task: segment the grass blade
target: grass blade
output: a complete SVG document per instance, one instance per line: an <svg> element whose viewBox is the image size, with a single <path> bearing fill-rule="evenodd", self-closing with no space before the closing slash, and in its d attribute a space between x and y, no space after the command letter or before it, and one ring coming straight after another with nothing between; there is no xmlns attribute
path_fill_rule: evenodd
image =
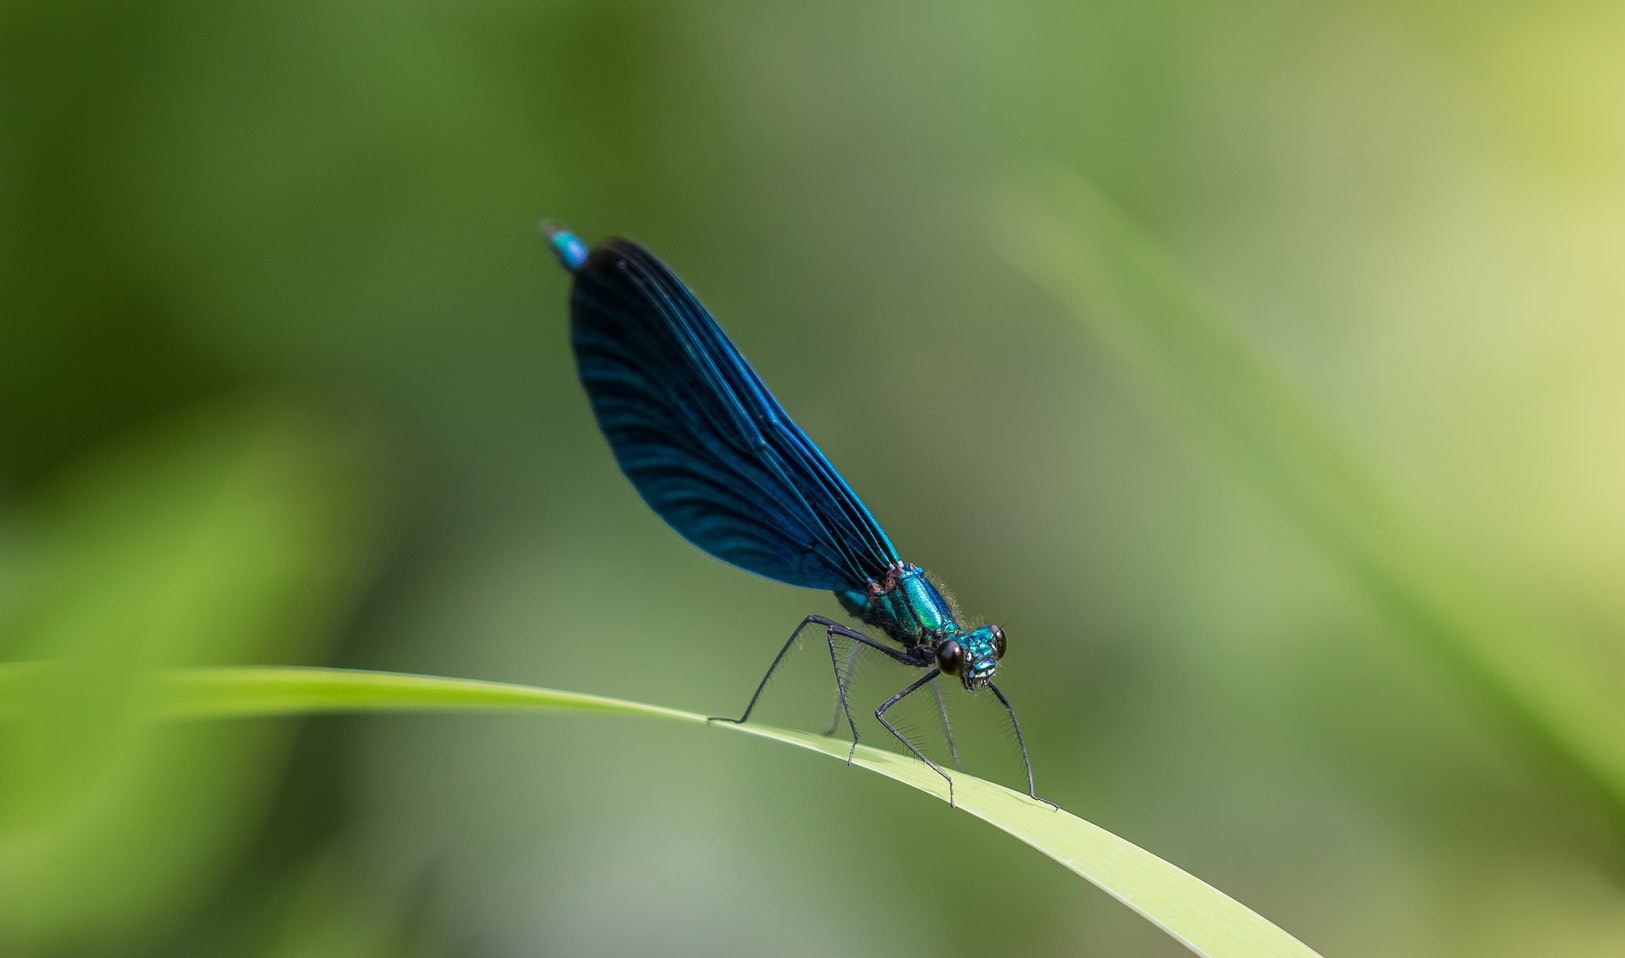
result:
<svg viewBox="0 0 1625 958"><path fill-rule="evenodd" d="M351 713L500 710L619 713L672 720L761 737L845 760L850 744L831 738L756 724L709 723L699 714L635 702L529 686L408 674L297 667L237 667L174 670L161 675L148 702L153 714L170 719L211 719ZM1315 952L1230 897L1154 855L1076 816L1033 802L1028 796L957 771L954 775L956 807L1013 836L1080 875L1166 931L1197 954L1214 958L1311 958ZM852 763L947 801L946 784L922 764L901 754L859 745ZM13 686L17 679L6 680L0 667L0 690Z"/></svg>

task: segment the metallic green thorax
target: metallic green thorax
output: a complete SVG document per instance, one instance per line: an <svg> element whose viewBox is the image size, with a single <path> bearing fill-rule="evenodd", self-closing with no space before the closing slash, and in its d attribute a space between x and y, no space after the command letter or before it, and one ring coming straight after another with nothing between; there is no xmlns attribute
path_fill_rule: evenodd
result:
<svg viewBox="0 0 1625 958"><path fill-rule="evenodd" d="M968 689L979 687L994 675L998 655L990 626L967 631L958 621L952 606L918 566L904 563L892 567L883 581L871 581L867 592L844 590L835 593L844 609L855 618L878 629L928 664L937 647L950 639L957 641L964 651L964 666L960 677Z"/></svg>
<svg viewBox="0 0 1625 958"><path fill-rule="evenodd" d="M904 566L890 573L885 582L871 582L869 592L840 591L836 594L844 608L855 617L883 632L906 647L935 643L942 635L957 635L963 631L957 622L950 604L918 566Z"/></svg>

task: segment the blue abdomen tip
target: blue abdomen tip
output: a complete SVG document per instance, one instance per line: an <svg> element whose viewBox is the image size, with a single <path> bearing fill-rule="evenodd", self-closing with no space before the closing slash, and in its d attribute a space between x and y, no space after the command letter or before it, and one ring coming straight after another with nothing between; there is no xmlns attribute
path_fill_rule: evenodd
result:
<svg viewBox="0 0 1625 958"><path fill-rule="evenodd" d="M588 247L574 233L555 221L547 220L540 223L539 230L549 243L562 266L571 273L577 271L587 259L589 252Z"/></svg>

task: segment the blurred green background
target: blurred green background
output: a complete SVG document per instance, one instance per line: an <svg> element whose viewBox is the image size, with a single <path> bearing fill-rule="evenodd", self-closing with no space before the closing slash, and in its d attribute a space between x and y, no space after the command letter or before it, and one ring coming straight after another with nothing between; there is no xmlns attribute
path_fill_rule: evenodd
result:
<svg viewBox="0 0 1625 958"><path fill-rule="evenodd" d="M567 281L533 231L542 216L648 243L692 284L900 545L1012 638L1002 683L1019 708L1042 794L1206 878L1329 956L1615 956L1625 949L1625 815L1526 726L1625 677L1625 375L1625 6L1596 2L1068 3L45 3L0 7L0 657L75 666L2 698L0 734L0 953L31 956L1183 954L1180 946L1049 862L919 794L767 744L613 717L434 716L150 726L127 721L138 676L156 666L232 663L330 664L495 678L736 714L789 627L835 602L709 560L662 526L618 475L575 381L565 333ZM1527 696L1498 697L1298 523L1162 396L996 240L1012 204L1051 208L1041 184L1056 165L1093 184L1175 269L1408 510L1410 529L1471 562L1482 591L1535 624L1511 631L1515 670L1543 677ZM821 729L831 693L815 646L772 688L764 720ZM994 708L955 701L971 769L1014 785L1020 773ZM868 670L857 701L877 703L902 676ZM1604 710L1588 715L1604 758L1619 727Z"/></svg>

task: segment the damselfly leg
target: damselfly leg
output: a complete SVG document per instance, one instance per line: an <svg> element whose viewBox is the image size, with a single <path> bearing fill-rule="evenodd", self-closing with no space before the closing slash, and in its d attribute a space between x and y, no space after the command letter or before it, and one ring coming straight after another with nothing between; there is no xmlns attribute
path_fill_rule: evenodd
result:
<svg viewBox="0 0 1625 958"><path fill-rule="evenodd" d="M894 695L877 709L875 714L878 721L916 756L934 771L943 777L948 784L948 796L950 807L954 806L953 779L928 758L890 723L884 717L885 712L904 698L936 678L940 673L940 669L932 668L929 672Z"/></svg>

